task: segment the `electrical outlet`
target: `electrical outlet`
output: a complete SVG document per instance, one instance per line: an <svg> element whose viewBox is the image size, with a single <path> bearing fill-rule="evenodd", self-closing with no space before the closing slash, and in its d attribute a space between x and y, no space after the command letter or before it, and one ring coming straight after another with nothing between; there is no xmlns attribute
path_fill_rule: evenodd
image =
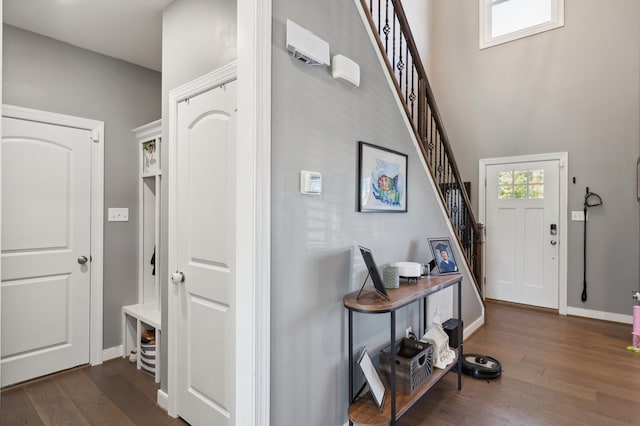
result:
<svg viewBox="0 0 640 426"><path fill-rule="evenodd" d="M584 211L571 211L571 220L574 221L584 221L585 219Z"/></svg>
<svg viewBox="0 0 640 426"><path fill-rule="evenodd" d="M108 211L108 221L111 222L128 221L129 209L127 208L109 208Z"/></svg>
<svg viewBox="0 0 640 426"><path fill-rule="evenodd" d="M407 328L405 332L405 337L408 338L409 338L411 333L412 333L412 328L411 326Z"/></svg>

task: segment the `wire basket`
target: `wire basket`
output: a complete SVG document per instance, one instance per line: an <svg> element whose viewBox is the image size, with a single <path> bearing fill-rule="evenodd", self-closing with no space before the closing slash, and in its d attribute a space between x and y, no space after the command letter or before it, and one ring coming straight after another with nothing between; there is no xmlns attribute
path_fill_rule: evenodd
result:
<svg viewBox="0 0 640 426"><path fill-rule="evenodd" d="M428 378L432 375L433 369L433 348L431 344L411 339L404 338L396 342L395 349L396 353L395 364L396 389L400 392L410 394L423 385ZM390 385L391 377L391 344L380 351L380 367L386 380L387 385Z"/></svg>

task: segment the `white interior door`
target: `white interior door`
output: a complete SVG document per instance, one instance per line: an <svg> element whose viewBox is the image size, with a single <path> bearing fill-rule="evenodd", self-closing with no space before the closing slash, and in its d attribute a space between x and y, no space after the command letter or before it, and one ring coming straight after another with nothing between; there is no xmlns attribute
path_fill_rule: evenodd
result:
<svg viewBox="0 0 640 426"><path fill-rule="evenodd" d="M1 350L2 386L19 382L89 362L90 287L91 155L91 131L19 119L3 117L2 128L2 230L2 309Z"/></svg>
<svg viewBox="0 0 640 426"><path fill-rule="evenodd" d="M559 160L488 165L486 172L486 297L505 301L558 309L559 255L560 236L559 223Z"/></svg>
<svg viewBox="0 0 640 426"><path fill-rule="evenodd" d="M176 199L176 208L177 268L184 276L184 281L178 284L178 301L177 360L169 360L178 364L178 414L193 425L234 425L235 359L235 238L235 199L236 131L236 81L225 85L206 92L179 104L177 118Z"/></svg>

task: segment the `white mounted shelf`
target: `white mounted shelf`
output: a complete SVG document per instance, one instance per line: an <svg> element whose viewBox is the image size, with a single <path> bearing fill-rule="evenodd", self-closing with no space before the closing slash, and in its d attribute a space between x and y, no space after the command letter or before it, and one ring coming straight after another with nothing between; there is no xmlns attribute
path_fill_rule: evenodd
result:
<svg viewBox="0 0 640 426"><path fill-rule="evenodd" d="M138 143L140 176L138 193L139 203L139 253L138 304L123 306L122 311L123 357L128 357L134 349L137 354L137 366L154 375L156 383L160 381L160 370L161 312L160 285L159 276L155 273L160 271L157 253L159 249L160 237L161 164L160 149L162 140L161 127L161 119L133 130ZM141 338L144 330L153 330L155 334L155 346L141 345Z"/></svg>

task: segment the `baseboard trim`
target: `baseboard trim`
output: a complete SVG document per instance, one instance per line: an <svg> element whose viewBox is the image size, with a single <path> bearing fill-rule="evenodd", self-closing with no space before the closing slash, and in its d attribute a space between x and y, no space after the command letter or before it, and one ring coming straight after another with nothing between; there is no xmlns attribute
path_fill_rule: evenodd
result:
<svg viewBox="0 0 640 426"><path fill-rule="evenodd" d="M121 345L110 348L105 349L104 348L102 357L104 362L105 361L116 358L121 357L122 357L123 351L123 347L124 346Z"/></svg>
<svg viewBox="0 0 640 426"><path fill-rule="evenodd" d="M628 324L633 324L633 319L632 315L627 315L608 312L572 307L567 307L567 315L571 315L607 321Z"/></svg>
<svg viewBox="0 0 640 426"><path fill-rule="evenodd" d="M482 315L476 320L468 326L464 328L463 333L463 341L467 339L468 338L479 329L484 325L484 315Z"/></svg>
<svg viewBox="0 0 640 426"><path fill-rule="evenodd" d="M160 407L166 411L168 411L168 394L160 389L158 389L157 394L157 403Z"/></svg>

